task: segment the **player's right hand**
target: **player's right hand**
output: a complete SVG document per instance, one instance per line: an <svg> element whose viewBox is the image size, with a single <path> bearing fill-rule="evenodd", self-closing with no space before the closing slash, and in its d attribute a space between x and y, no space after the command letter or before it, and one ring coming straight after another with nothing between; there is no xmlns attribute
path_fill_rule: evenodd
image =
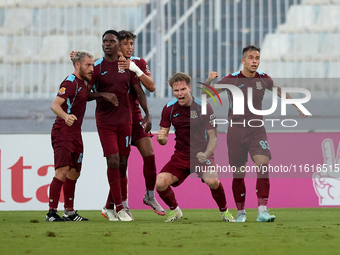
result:
<svg viewBox="0 0 340 255"><path fill-rule="evenodd" d="M76 51L72 51L70 54L70 59L72 60L76 54L78 52Z"/></svg>
<svg viewBox="0 0 340 255"><path fill-rule="evenodd" d="M218 73L215 71L211 71L213 72L210 72L208 79L211 79L212 81L216 79L218 77L219 77Z"/></svg>
<svg viewBox="0 0 340 255"><path fill-rule="evenodd" d="M77 120L77 117L75 115L71 114L67 114L65 118L65 122L68 126L72 126L75 120Z"/></svg>
<svg viewBox="0 0 340 255"><path fill-rule="evenodd" d="M119 103L118 99L116 95L117 94L106 92L102 92L102 96L105 100L110 102L115 106L117 107Z"/></svg>

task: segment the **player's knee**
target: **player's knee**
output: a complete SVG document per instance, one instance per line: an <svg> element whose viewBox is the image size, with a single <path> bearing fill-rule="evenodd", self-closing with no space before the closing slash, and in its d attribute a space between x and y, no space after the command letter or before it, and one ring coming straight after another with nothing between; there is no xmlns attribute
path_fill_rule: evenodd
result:
<svg viewBox="0 0 340 255"><path fill-rule="evenodd" d="M55 177L60 180L65 181L67 175L69 171L69 168L63 167L59 168L58 167L55 171Z"/></svg>
<svg viewBox="0 0 340 255"><path fill-rule="evenodd" d="M208 185L210 189L217 189L219 185L219 180L216 178L207 178L203 180L205 181L204 182Z"/></svg>
<svg viewBox="0 0 340 255"><path fill-rule="evenodd" d="M170 180L169 182L168 178L161 176L157 176L156 183L156 189L159 191L163 191L167 189L170 185Z"/></svg>
<svg viewBox="0 0 340 255"><path fill-rule="evenodd" d="M116 154L114 155L107 156L107 162L108 168L109 168L113 169L118 168L120 167L120 163L119 156L116 156Z"/></svg>

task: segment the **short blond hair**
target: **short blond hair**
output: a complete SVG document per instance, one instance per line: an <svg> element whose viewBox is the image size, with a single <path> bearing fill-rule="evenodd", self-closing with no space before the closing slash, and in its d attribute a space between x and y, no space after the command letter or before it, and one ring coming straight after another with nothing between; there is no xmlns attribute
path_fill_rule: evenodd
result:
<svg viewBox="0 0 340 255"><path fill-rule="evenodd" d="M73 58L72 60L74 67L76 62L81 62L85 57L86 56L90 58L94 58L92 53L88 51L82 50L78 51L77 52Z"/></svg>
<svg viewBox="0 0 340 255"><path fill-rule="evenodd" d="M190 86L191 81L191 77L188 75L182 72L177 72L179 73L175 73L169 80L169 82L168 80L170 86L172 87L174 83L181 81L185 81L188 86Z"/></svg>

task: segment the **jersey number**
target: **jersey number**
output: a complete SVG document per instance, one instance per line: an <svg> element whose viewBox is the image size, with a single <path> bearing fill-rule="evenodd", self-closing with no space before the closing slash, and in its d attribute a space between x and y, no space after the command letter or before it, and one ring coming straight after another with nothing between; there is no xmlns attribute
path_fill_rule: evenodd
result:
<svg viewBox="0 0 340 255"><path fill-rule="evenodd" d="M266 141L261 140L259 143L261 145L262 149L266 149L270 150L269 143Z"/></svg>
<svg viewBox="0 0 340 255"><path fill-rule="evenodd" d="M126 147L130 147L128 146L131 145L131 136L126 136Z"/></svg>

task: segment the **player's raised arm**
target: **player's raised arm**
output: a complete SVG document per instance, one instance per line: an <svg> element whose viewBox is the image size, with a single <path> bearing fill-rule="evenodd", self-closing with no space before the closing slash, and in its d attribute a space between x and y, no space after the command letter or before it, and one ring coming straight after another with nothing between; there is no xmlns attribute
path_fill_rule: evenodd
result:
<svg viewBox="0 0 340 255"><path fill-rule="evenodd" d="M210 85L211 85L212 82L218 77L219 77L218 73L215 71L211 71L208 78L205 82L205 84ZM222 88L219 88L215 89L218 94L222 92L223 90ZM208 98L209 97L210 97L209 93L208 95L204 90L201 90L201 94L206 94ZM211 86L214 87L214 85Z"/></svg>
<svg viewBox="0 0 340 255"><path fill-rule="evenodd" d="M145 88L151 92L153 92L155 89L155 84L152 76L150 75L146 75L136 64L136 63L128 59L128 60L123 61L119 61L119 67L121 67L125 69L129 69L131 71L135 72L137 76L144 86Z"/></svg>
<svg viewBox="0 0 340 255"><path fill-rule="evenodd" d="M160 129L157 134L157 141L158 141L160 145L165 145L167 143L169 131L171 129L169 128L160 127Z"/></svg>
<svg viewBox="0 0 340 255"><path fill-rule="evenodd" d="M77 118L76 116L72 114L68 114L62 110L61 106L65 101L66 100L62 98L57 96L52 103L51 108L52 111L58 116L63 119L68 126L72 126L75 120L77 120Z"/></svg>
<svg viewBox="0 0 340 255"><path fill-rule="evenodd" d="M306 115L294 104L291 105L295 106L298 112L302 119L303 118L307 117L307 115ZM277 94L281 99L281 87L274 84L273 87L277 88ZM291 95L288 93L286 93L286 99L293 99ZM272 88L268 88L268 89L272 91Z"/></svg>

